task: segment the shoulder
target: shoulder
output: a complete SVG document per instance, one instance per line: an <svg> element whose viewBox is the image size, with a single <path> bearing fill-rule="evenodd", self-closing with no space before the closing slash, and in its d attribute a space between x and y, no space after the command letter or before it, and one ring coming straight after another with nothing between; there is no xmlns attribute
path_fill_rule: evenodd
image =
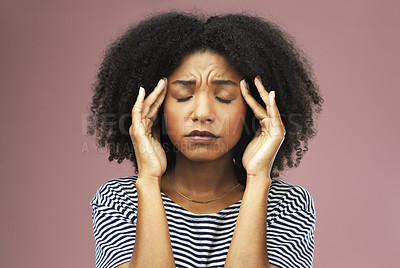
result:
<svg viewBox="0 0 400 268"><path fill-rule="evenodd" d="M315 217L315 212L314 203L311 194L307 190L300 186L289 183L279 179L272 179L268 197L268 208L270 215L276 215L274 216L283 215L287 215L295 213L302 212L309 214Z"/></svg>
<svg viewBox="0 0 400 268"><path fill-rule="evenodd" d="M93 199L90 203L92 208L93 232L96 244L96 267L115 267L120 264L129 261L131 257L135 242L137 214L137 208L136 181L136 177L130 176L129 177L117 178L112 179L104 183L97 191Z"/></svg>
<svg viewBox="0 0 400 268"><path fill-rule="evenodd" d="M276 179L272 179L268 199L267 224L267 234L268 256L271 264L281 267L312 267L314 247L314 235L316 218L313 200L310 194L307 190L300 186Z"/></svg>
<svg viewBox="0 0 400 268"><path fill-rule="evenodd" d="M95 195L93 199L92 199L90 203L92 206L97 205L105 206L109 206L115 203L121 204L126 203L137 203L137 197L136 184L137 176L126 176L128 177L114 178L106 182L97 190Z"/></svg>

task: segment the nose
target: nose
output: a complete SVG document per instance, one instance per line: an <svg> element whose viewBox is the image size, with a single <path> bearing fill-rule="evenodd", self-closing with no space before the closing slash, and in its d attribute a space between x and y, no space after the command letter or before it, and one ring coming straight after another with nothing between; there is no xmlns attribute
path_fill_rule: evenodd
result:
<svg viewBox="0 0 400 268"><path fill-rule="evenodd" d="M215 120L215 116L213 104L211 100L209 98L207 92L203 92L196 95L194 99L194 104L192 113L191 118L194 121L206 122L210 123L214 121Z"/></svg>

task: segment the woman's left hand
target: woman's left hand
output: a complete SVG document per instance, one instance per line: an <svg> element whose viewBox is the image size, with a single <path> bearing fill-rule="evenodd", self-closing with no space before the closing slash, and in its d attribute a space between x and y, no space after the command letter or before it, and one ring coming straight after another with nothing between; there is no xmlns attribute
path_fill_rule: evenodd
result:
<svg viewBox="0 0 400 268"><path fill-rule="evenodd" d="M265 108L256 101L247 89L245 80L241 81L240 86L243 97L253 112L255 116L259 121L261 128L256 133L252 141L248 145L243 155L242 161L243 165L247 172L248 176L259 176L264 177L269 180L273 162L285 136L285 129L278 109L275 100L275 94L274 90L269 93L266 91L260 80L256 77L254 81L261 98L267 107Z"/></svg>

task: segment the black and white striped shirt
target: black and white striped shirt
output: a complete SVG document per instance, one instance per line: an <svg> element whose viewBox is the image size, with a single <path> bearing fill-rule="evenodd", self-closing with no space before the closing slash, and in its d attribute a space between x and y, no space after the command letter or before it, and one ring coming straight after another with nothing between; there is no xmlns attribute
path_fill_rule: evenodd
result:
<svg viewBox="0 0 400 268"><path fill-rule="evenodd" d="M276 179L272 179L268 197L267 220L267 245L269 262L283 268L289 268L299 267L304 268L312 266L314 246L315 212L312 196L304 188ZM176 267L223 267L231 241L239 211L241 200L217 213L207 214L194 214L181 207L161 192L167 218L171 241ZM112 268L122 263L130 261L135 243L138 198L135 184L137 177L132 176L110 180L101 186L90 203L92 207L93 229L96 246L96 268Z"/></svg>

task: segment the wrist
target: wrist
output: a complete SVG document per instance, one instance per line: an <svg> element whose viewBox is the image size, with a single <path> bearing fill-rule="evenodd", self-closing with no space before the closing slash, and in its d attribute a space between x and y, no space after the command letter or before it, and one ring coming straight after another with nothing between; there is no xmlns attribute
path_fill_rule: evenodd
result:
<svg viewBox="0 0 400 268"><path fill-rule="evenodd" d="M250 174L247 174L246 187L246 188L248 187L264 189L269 189L269 188L271 184L271 177L265 174L261 175L261 174L254 175Z"/></svg>
<svg viewBox="0 0 400 268"><path fill-rule="evenodd" d="M136 187L139 188L146 187L144 188L152 187L156 187L160 188L161 184L161 177L156 176L140 175L139 173L136 183Z"/></svg>

